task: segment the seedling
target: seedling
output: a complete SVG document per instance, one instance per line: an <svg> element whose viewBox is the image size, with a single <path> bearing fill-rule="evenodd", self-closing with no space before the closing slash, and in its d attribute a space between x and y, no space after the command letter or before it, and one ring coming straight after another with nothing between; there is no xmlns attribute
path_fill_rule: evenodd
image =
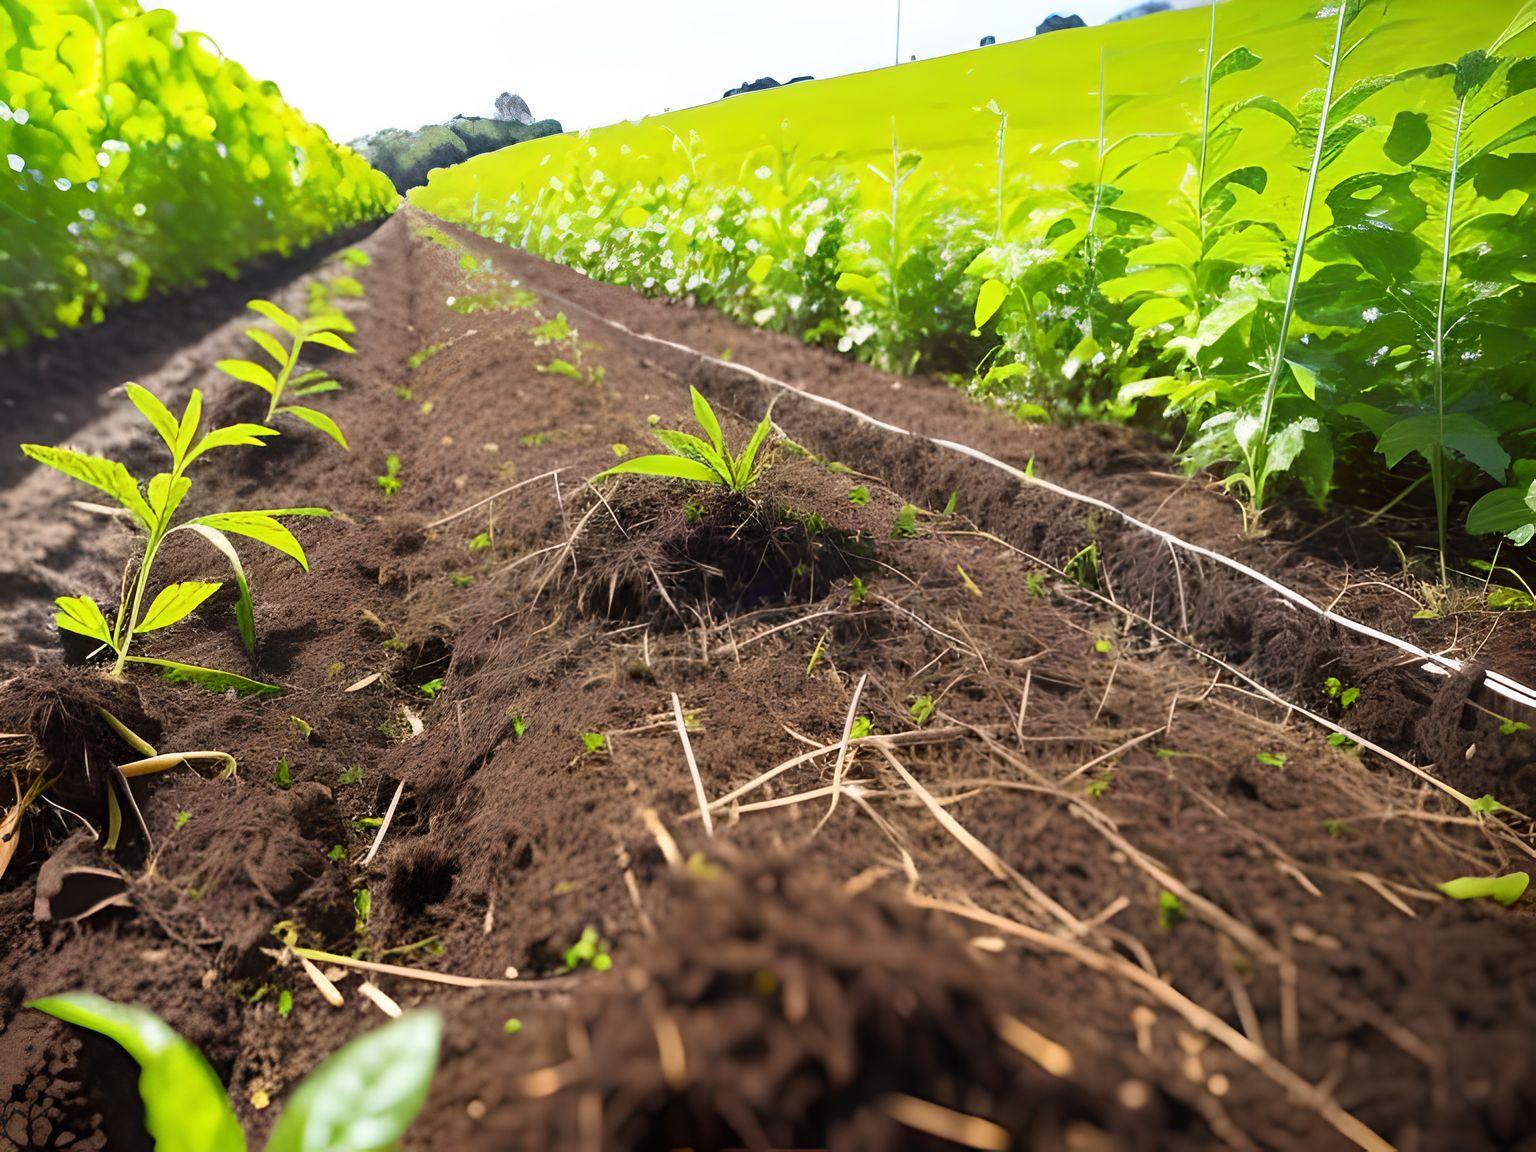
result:
<svg viewBox="0 0 1536 1152"><path fill-rule="evenodd" d="M289 789L292 785L291 767L285 757L279 759L278 764L273 774L273 781L276 787L285 790Z"/></svg>
<svg viewBox="0 0 1536 1152"><path fill-rule="evenodd" d="M1164 889L1159 892L1158 903L1157 920L1159 927L1165 930L1171 930L1186 918L1186 910L1184 904L1177 895L1170 891Z"/></svg>
<svg viewBox="0 0 1536 1152"><path fill-rule="evenodd" d="M1271 767L1278 768L1284 768L1287 762L1287 758L1285 754L1281 753L1275 753L1265 752L1256 754L1255 758L1258 763Z"/></svg>
<svg viewBox="0 0 1536 1152"><path fill-rule="evenodd" d="M1091 543L1069 559L1063 569L1063 573L1070 582L1091 591L1099 591L1099 556L1096 543Z"/></svg>
<svg viewBox="0 0 1536 1152"><path fill-rule="evenodd" d="M824 631L819 638L808 662L805 676L810 677L814 672L824 652L828 632Z"/></svg>
<svg viewBox="0 0 1536 1152"><path fill-rule="evenodd" d="M1026 593L1033 598L1044 598L1046 591L1045 574L1039 570L1032 570L1025 576Z"/></svg>
<svg viewBox="0 0 1536 1152"><path fill-rule="evenodd" d="M1530 724L1508 718L1500 717L1500 734L1507 736L1513 736L1521 732L1530 730Z"/></svg>
<svg viewBox="0 0 1536 1152"><path fill-rule="evenodd" d="M444 684L443 678L435 678L420 685L419 689L422 694L430 699L435 697L442 689Z"/></svg>
<svg viewBox="0 0 1536 1152"><path fill-rule="evenodd" d="M1113 641L1105 637L1100 637L1094 640L1094 651L1098 654L1103 655L1107 655L1112 653L1114 649Z"/></svg>
<svg viewBox="0 0 1536 1152"><path fill-rule="evenodd" d="M348 785L360 782L363 777L363 767L360 765L355 765L347 768L342 771L339 776L338 781L340 785Z"/></svg>
<svg viewBox="0 0 1536 1152"><path fill-rule="evenodd" d="M503 1025L503 1033L510 1035L515 1035L519 1033L523 1030L523 1025L520 1019L516 1018L508 1018Z"/></svg>
<svg viewBox="0 0 1536 1152"><path fill-rule="evenodd" d="M1521 870L1497 877L1460 877L1438 885L1438 889L1447 896L1459 900L1486 898L1505 906L1513 905L1525 892L1529 883L1529 875Z"/></svg>
<svg viewBox="0 0 1536 1152"><path fill-rule="evenodd" d="M861 578L854 576L851 582L849 600L849 608L857 607L865 602L868 596L868 590Z"/></svg>
<svg viewBox="0 0 1536 1152"><path fill-rule="evenodd" d="M341 386L323 370L316 368L294 377L305 344L311 344L352 355L356 351L341 335L356 330L338 311L324 309L303 322L271 302L259 299L248 302L247 307L270 321L290 342L285 346L283 340L262 328L249 328L245 333L278 367L276 375L268 368L252 360L230 359L218 361L217 367L237 380L256 386L268 395L269 402L265 420L270 423L279 414L288 415L322 431L345 449L347 442L339 427L329 415L311 407L284 403L285 396L304 397L337 390Z"/></svg>
<svg viewBox="0 0 1536 1152"><path fill-rule="evenodd" d="M574 971L585 965L599 972L608 970L612 965L612 960L594 927L589 925L583 931L579 939L563 953L563 958L566 969Z"/></svg>
<svg viewBox="0 0 1536 1152"><path fill-rule="evenodd" d="M422 1107L436 1067L442 1029L441 1019L433 1012L410 1013L348 1043L327 1058L298 1084L270 1132L265 1152L311 1152L318 1149L389 1148L397 1145ZM156 1148L198 1150L202 1152L245 1152L246 1139L220 1081L201 1053L150 1011L136 1006L119 1004L88 992L72 992L33 1001L27 1006L107 1037L123 1047L140 1066L139 1091L143 1105L145 1130ZM281 992L277 1003L280 1017L292 1009L292 994Z"/></svg>
<svg viewBox="0 0 1536 1152"><path fill-rule="evenodd" d="M512 717L510 721L514 739L521 739L526 732L528 727L527 722L520 714Z"/></svg>
<svg viewBox="0 0 1536 1152"><path fill-rule="evenodd" d="M134 637L179 623L222 587L222 582L184 581L164 586L145 610L143 605L155 561L165 540L175 532L191 531L210 543L229 563L238 592L235 611L241 639L251 653L255 643L252 599L244 568L228 534L246 536L289 556L307 572L309 563L297 539L278 519L287 516L329 517L327 509L307 507L213 513L175 523L175 517L193 484L185 474L192 463L213 449L241 445L261 446L277 432L258 424L238 423L200 435L202 392L194 389L179 420L152 393L132 383L124 387L130 400L171 452L171 471L155 474L143 488L121 463L60 448L25 443L21 448L28 457L107 494L126 509L133 524L146 536L141 555L126 561L115 622L110 624L91 597L60 597L55 622L60 628L93 639L117 656L110 674L120 678L128 661L161 667L169 679L197 682L216 691L277 692L279 688L237 675L161 659L130 656Z"/></svg>
<svg viewBox="0 0 1536 1152"><path fill-rule="evenodd" d="M1085 793L1089 799L1096 800L1101 799L1109 790L1113 782L1113 770L1107 770L1101 774L1090 779L1085 788Z"/></svg>
<svg viewBox="0 0 1536 1152"><path fill-rule="evenodd" d="M936 711L936 705L931 696L926 694L916 698L909 708L909 718L915 727L921 727L927 724L932 718Z"/></svg>
<svg viewBox="0 0 1536 1152"><path fill-rule="evenodd" d="M384 473L376 477L376 483L386 496L393 496L400 490L402 483L399 477L401 466L401 461L398 455L391 453L386 458Z"/></svg>
<svg viewBox="0 0 1536 1152"><path fill-rule="evenodd" d="M867 505L871 499L871 495L868 488L862 485L851 488L848 493L848 501L850 505L857 506Z"/></svg>
<svg viewBox="0 0 1536 1152"><path fill-rule="evenodd" d="M1328 677L1324 683L1324 689L1327 695L1339 703L1341 710L1347 710L1358 700L1361 690L1357 687L1346 687L1338 677Z"/></svg>
<svg viewBox="0 0 1536 1152"><path fill-rule="evenodd" d="M490 531L479 533L470 539L467 545L468 550L472 553L481 551L491 548L493 541Z"/></svg>
<svg viewBox="0 0 1536 1152"><path fill-rule="evenodd" d="M340 862L346 859L347 851L344 845L339 843L334 845L327 851L327 859L333 862Z"/></svg>
<svg viewBox="0 0 1536 1152"><path fill-rule="evenodd" d="M612 475L633 474L686 480L723 487L732 492L745 492L757 483L767 463L760 453L771 429L771 418L765 414L742 453L733 456L726 445L719 421L708 402L696 388L690 387L695 419L708 437L708 441L684 432L657 428L651 432L668 450L668 454L646 455L627 460L600 474L596 479L602 479Z"/></svg>
<svg viewBox="0 0 1536 1152"><path fill-rule="evenodd" d="M866 715L856 717L850 731L850 740L861 739L870 735L875 731L874 724L871 718Z"/></svg>
<svg viewBox="0 0 1536 1152"><path fill-rule="evenodd" d="M293 1006L293 997L291 991L287 989L281 989L278 994L277 1009L279 1017L285 1019L291 1014Z"/></svg>
<svg viewBox="0 0 1536 1152"><path fill-rule="evenodd" d="M954 515L957 509L958 503L958 491L952 491L942 512L942 516L949 517Z"/></svg>
<svg viewBox="0 0 1536 1152"><path fill-rule="evenodd" d="M905 504L899 512L893 524L891 532L892 538L901 539L912 538L917 535L916 520L918 509L913 504Z"/></svg>
<svg viewBox="0 0 1536 1152"><path fill-rule="evenodd" d="M966 591L977 598L983 598L983 594L980 588L962 566L957 564L956 570Z"/></svg>
<svg viewBox="0 0 1536 1152"><path fill-rule="evenodd" d="M582 739L585 750L590 754L601 754L608 752L608 741L606 735L599 732L589 731L582 733Z"/></svg>

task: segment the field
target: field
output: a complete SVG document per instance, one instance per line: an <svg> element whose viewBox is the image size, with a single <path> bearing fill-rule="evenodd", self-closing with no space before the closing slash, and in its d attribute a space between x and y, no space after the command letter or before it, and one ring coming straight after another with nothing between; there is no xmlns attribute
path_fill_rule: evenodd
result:
<svg viewBox="0 0 1536 1152"><path fill-rule="evenodd" d="M1531 5L1482 4L1430 32L1431 6L1402 0L1298 17L1289 4L1236 3L783 90L583 135L538 140L440 172L409 206L338 210L286 238L259 228L227 264L193 238L143 234L187 269L133 300L92 289L101 321L49 338L46 314L24 316L0 369L0 788L0 1149L899 1149L1523 1149L1536 1129L1536 928L1526 887L1536 847L1536 631L1522 523L1530 444L1525 125ZM1269 175L1225 183L1241 225L1178 224L1179 187L1209 93L1255 121L1221 144ZM1316 136L1337 31L1336 96L1365 90L1326 170L1296 140ZM1205 453L1210 430L1258 416L1269 390L1276 433L1258 459ZM1366 299L1403 302L1393 359L1367 364L1375 331ZM1429 143L1384 177L1381 158L1421 115ZM1409 312L1445 293L1440 341L1421 346ZM1103 160L1090 186L1062 184L1062 160ZM1044 332L1036 294L1082 305ZM1389 196L1374 200L1351 225L1339 187ZM1393 459L1405 421L1435 441ZM1329 479L1297 462L1328 442ZM1248 309L1212 341L1209 317ZM1240 276L1217 244L1244 244ZM1360 405L1393 415L1378 435Z"/></svg>

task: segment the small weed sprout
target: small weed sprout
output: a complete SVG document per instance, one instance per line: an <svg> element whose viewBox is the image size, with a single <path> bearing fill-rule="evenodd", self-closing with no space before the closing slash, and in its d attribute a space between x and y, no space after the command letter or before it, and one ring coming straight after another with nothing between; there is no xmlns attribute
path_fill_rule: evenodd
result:
<svg viewBox="0 0 1536 1152"><path fill-rule="evenodd" d="M668 450L667 454L646 455L629 459L600 474L596 480L615 475L630 474L687 480L722 487L732 492L746 492L758 482L766 466L762 451L772 426L770 417L765 415L741 453L733 456L725 442L719 421L708 402L696 388L690 388L695 418L709 440L681 432L658 428L651 432Z"/></svg>
<svg viewBox="0 0 1536 1152"><path fill-rule="evenodd" d="M1114 774L1112 770L1107 770L1101 774L1090 779L1085 788L1085 793L1088 798L1094 800L1099 800L1108 792L1113 782Z"/></svg>
<svg viewBox="0 0 1536 1152"><path fill-rule="evenodd" d="M438 693L440 693L444 685L444 678L435 678L420 685L419 689L422 694L430 699L435 698Z"/></svg>
<svg viewBox="0 0 1536 1152"><path fill-rule="evenodd" d="M1046 594L1046 581L1044 572L1039 570L1032 570L1026 574L1025 580L1026 592L1031 598L1044 598Z"/></svg>
<svg viewBox="0 0 1536 1152"><path fill-rule="evenodd" d="M915 727L923 727L932 719L936 711L936 706L932 696L924 694L916 698L909 708L908 712L909 718Z"/></svg>
<svg viewBox="0 0 1536 1152"><path fill-rule="evenodd" d="M574 971L585 965L596 971L605 971L612 967L612 960L596 929L589 925L583 931L579 939L563 953L564 966L569 970Z"/></svg>
<svg viewBox="0 0 1536 1152"><path fill-rule="evenodd" d="M1164 889L1159 892L1158 900L1157 921L1159 927L1166 931L1172 929L1186 918L1186 908L1178 896L1169 890Z"/></svg>
<svg viewBox="0 0 1536 1152"><path fill-rule="evenodd" d="M398 493L402 485L399 475L401 468L401 461L398 455L391 453L386 458L384 473L376 477L376 483L380 490L387 496L393 496Z"/></svg>
<svg viewBox="0 0 1536 1152"><path fill-rule="evenodd" d="M303 322L271 302L259 299L248 302L247 307L270 321L289 341L289 345L263 328L249 328L245 334L277 365L277 373L252 360L230 359L218 361L217 367L235 379L256 386L269 396L269 402L265 420L270 422L279 414L288 415L320 430L345 449L347 442L338 425L328 414L307 406L283 403L286 395L300 398L338 390L340 385L323 370L316 368L294 376L306 343L352 355L356 351L342 336L356 330L338 310L320 309Z"/></svg>
<svg viewBox="0 0 1536 1152"><path fill-rule="evenodd" d="M328 517L329 510L309 507L220 512L176 522L176 515L193 485L186 473L191 464L213 449L242 445L261 446L277 432L258 424L238 423L201 434L202 393L194 388L179 419L155 395L133 383L124 386L129 399L162 440L171 455L170 471L155 474L143 488L122 463L57 447L23 443L22 450L30 458L109 495L123 507L145 538L142 555L125 563L115 621L110 624L96 602L88 596L58 598L55 622L60 628L94 640L117 656L111 674L120 677L127 662L148 663L162 667L170 678L195 681L220 692L233 686L238 692L277 691L275 687L230 674L173 662L129 655L134 637L179 623L222 587L222 582L183 581L164 586L145 609L144 601L156 559L165 540L175 532L192 531L213 546L229 563L238 592L235 610L241 638L248 652L255 652L254 616L248 580L229 534L249 537L291 558L307 571L309 563L297 539L278 519L291 516Z"/></svg>
<svg viewBox="0 0 1536 1152"><path fill-rule="evenodd" d="M852 487L848 493L848 501L850 505L857 506L861 506L866 505L870 502L871 496L870 490L864 485Z"/></svg>
<svg viewBox="0 0 1536 1152"><path fill-rule="evenodd" d="M913 504L905 504L899 512L893 524L891 531L891 537L897 539L905 539L914 538L917 534L916 518L918 510Z"/></svg>
<svg viewBox="0 0 1536 1152"><path fill-rule="evenodd" d="M1341 711L1347 711L1359 698L1361 691L1358 687L1346 687L1339 678L1330 676L1324 681L1324 690L1328 697L1338 702Z"/></svg>
<svg viewBox="0 0 1536 1152"><path fill-rule="evenodd" d="M873 721L867 714L856 717L850 731L850 739L855 740L864 738L871 735L876 731Z"/></svg>
<svg viewBox="0 0 1536 1152"><path fill-rule="evenodd" d="M860 577L854 576L851 582L848 604L850 608L861 606L868 599L868 589Z"/></svg>
<svg viewBox="0 0 1536 1152"><path fill-rule="evenodd" d="M604 754L609 751L608 742L606 735L595 731L582 732L582 739L585 751L589 754Z"/></svg>
<svg viewBox="0 0 1536 1152"><path fill-rule="evenodd" d="M1256 762L1269 767L1284 768L1287 762L1287 756L1282 753L1262 752L1255 755Z"/></svg>

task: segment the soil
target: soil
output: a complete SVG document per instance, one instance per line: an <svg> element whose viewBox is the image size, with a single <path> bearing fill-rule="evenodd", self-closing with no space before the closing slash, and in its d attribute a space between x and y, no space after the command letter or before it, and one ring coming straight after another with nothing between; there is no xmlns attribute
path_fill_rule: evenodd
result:
<svg viewBox="0 0 1536 1152"><path fill-rule="evenodd" d="M190 502L200 509L326 504L337 516L297 525L312 568L243 548L256 602L257 653L246 659L223 591L186 624L143 638L143 651L280 683L280 697L223 698L134 671L122 682L65 660L46 604L60 594L113 598L132 541L122 524L71 504L83 491L39 469L18 471L0 506L0 751L8 770L56 776L0 885L0 1148L148 1148L125 1054L22 1007L32 997L79 987L148 1006L204 1050L256 1140L307 1069L384 1016L337 970L346 1006L332 1009L283 949L278 924L310 948L500 983L474 989L375 975L400 1006L437 1009L447 1024L439 1074L408 1149L933 1148L1131 1149L1536 1148L1536 925L1527 906L1442 898L1438 882L1527 868L1536 798L1536 735L1468 675L1439 680L1220 567L1184 560L1120 522L690 354L629 336L612 322L744 365L915 431L969 444L1238 558L1357 618L1529 681L1536 669L1531 613L1449 612L1419 620L1423 591L1388 539L1421 539L1411 522L1282 510L1254 534L1216 484L1170 471L1166 446L1146 430L1023 426L931 380L894 378L701 310L643 299L403 212L365 239L354 357L328 357L343 391L321 399L348 434L350 452L305 429L200 464ZM243 344L238 317L196 331L166 302L137 314L137 363L57 348L0 367L16 430L154 468L158 445L111 390L128 371L173 403L200 386L216 420L252 418L255 393L212 369ZM735 445L770 406L782 433L762 483L741 497L630 477L592 488L585 480L691 418L689 383L712 399ZM106 766L138 757L100 718L103 707L161 751L223 749L239 762L233 776L190 766L138 779L117 851L103 850ZM74 920L33 915L40 870L50 860L118 872L130 902ZM189 544L165 551L160 579L220 578L219 557ZM267 294L293 310L338 265L314 260ZM1398 760L1342 741L1277 698L1344 725ZM590 927L611 964L566 966L566 952ZM886 738L837 751L851 718ZM1473 815L1444 786L1508 806ZM64 381L84 402L46 415ZM1324 688L1330 676L1360 694L1347 708ZM398 492L377 482L398 455ZM548 340L557 313L576 334Z"/></svg>

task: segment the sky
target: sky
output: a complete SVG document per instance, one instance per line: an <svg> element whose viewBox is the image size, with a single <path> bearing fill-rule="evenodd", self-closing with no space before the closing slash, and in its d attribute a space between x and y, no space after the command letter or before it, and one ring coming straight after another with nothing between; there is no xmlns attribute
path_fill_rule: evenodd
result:
<svg viewBox="0 0 1536 1152"><path fill-rule="evenodd" d="M262 4L223 0L167 0L183 30L202 30L257 78L276 81L289 101L341 142L388 126L412 129L459 115L491 115L494 98L505 89L523 96L535 116L556 118L566 129L582 129L715 100L728 88L758 77L833 76L892 64L895 58L897 0L510 0L266 0ZM1135 4L1135 0L901 0L901 58L929 58L975 47L988 33L1001 42L1027 37L1047 14L1073 11L1096 24Z"/></svg>

